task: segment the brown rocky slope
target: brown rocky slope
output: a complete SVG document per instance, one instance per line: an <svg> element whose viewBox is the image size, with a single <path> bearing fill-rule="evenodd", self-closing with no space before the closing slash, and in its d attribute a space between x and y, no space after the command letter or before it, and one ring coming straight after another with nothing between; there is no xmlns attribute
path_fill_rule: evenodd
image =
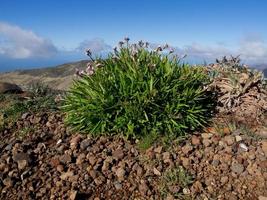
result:
<svg viewBox="0 0 267 200"><path fill-rule="evenodd" d="M201 133L196 133L178 144L155 145L145 151L141 151L135 141L128 141L118 137L104 137L92 138L88 136L77 134L70 134L64 125L62 113L54 112L45 112L36 114L24 113L12 128L1 131L0 138L0 185L0 199L267 199L267 140L248 135L241 129L232 130L225 128L220 131L210 127Z"/></svg>

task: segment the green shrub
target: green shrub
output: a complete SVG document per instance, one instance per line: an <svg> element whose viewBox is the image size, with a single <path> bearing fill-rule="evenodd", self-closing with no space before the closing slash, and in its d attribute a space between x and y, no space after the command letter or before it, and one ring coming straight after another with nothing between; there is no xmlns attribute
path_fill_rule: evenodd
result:
<svg viewBox="0 0 267 200"><path fill-rule="evenodd" d="M81 77L75 81L66 96L64 106L62 107L66 114L66 123L72 126L74 130L92 134L106 134L121 133L127 137L132 137L134 138L156 132L163 134L179 135L184 134L188 131L194 130L205 124L211 109L210 97L206 95L203 89L203 85L206 84L208 79L200 67L192 67L187 64L180 64L179 59L170 52L167 52L167 47L159 47L155 50L150 50L142 41L137 44L129 44L127 39L118 51L116 48L107 58L103 60L98 58L89 63L86 72L77 72Z"/></svg>

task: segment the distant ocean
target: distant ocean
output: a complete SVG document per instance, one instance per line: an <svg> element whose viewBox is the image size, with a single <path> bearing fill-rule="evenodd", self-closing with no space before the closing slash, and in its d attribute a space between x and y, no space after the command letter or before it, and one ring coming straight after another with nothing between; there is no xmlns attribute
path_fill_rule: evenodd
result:
<svg viewBox="0 0 267 200"><path fill-rule="evenodd" d="M13 71L16 70L34 69L39 68L52 67L66 63L75 62L83 59L81 58L73 58L75 59L68 58L70 59L65 59L43 60L36 60L26 61L22 60L14 62L15 61L9 62L5 62L0 59L0 73Z"/></svg>

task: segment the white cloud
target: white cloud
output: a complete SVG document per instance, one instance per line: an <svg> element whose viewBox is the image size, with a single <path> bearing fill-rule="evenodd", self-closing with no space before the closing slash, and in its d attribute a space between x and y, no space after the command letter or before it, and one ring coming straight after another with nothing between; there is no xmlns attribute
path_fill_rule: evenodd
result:
<svg viewBox="0 0 267 200"><path fill-rule="evenodd" d="M14 25L11 25L7 23L0 22L0 54L12 58L20 58L43 57L48 57L53 55L57 53L57 49L53 44L52 42L35 34L35 33L29 30L26 30Z"/></svg>
<svg viewBox="0 0 267 200"><path fill-rule="evenodd" d="M212 46L203 45L199 43L193 43L189 45L185 45L185 46L176 48L176 52L179 54L187 54L189 58L191 57L196 58L199 60L206 60L213 61L217 58L221 58L223 56L231 56L229 55L237 56L239 55L243 62L250 64L256 64L267 63L267 45L265 41L261 36L257 35L248 35L244 37L243 37L237 45L236 49L231 49L228 47L223 43L218 43Z"/></svg>
<svg viewBox="0 0 267 200"><path fill-rule="evenodd" d="M240 41L240 46L238 51L240 52L240 53L244 58L249 60L253 62L267 62L267 45L265 41L261 36L257 35L249 35L245 37Z"/></svg>
<svg viewBox="0 0 267 200"><path fill-rule="evenodd" d="M106 44L104 40L100 38L93 38L95 39L87 40L82 41L76 49L76 50L80 51L85 52L86 49L90 49L94 55L95 54L106 52L111 50L113 48L110 45Z"/></svg>

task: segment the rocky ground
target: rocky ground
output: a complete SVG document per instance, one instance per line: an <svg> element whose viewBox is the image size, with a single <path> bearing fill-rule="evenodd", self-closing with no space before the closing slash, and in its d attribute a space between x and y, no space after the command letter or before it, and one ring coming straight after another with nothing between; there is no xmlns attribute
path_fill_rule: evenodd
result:
<svg viewBox="0 0 267 200"><path fill-rule="evenodd" d="M99 199L219 199L233 200L238 199L252 199L267 200L267 139L257 137L237 128L233 130L226 128L220 129L209 128L201 133L196 133L179 143L155 145L146 150L140 150L136 141L128 141L118 137L103 136L97 138L76 134L70 134L64 125L62 115L57 112L43 112L38 114L24 113L14 126L0 131L0 199Z"/></svg>

